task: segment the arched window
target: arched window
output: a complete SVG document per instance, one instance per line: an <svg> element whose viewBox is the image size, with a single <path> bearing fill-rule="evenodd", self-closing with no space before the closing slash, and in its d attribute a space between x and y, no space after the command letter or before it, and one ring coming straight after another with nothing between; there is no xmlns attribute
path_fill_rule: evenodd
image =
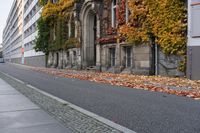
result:
<svg viewBox="0 0 200 133"><path fill-rule="evenodd" d="M68 30L69 38L74 38L75 36L75 22L73 17L71 17L69 22L68 23Z"/></svg>
<svg viewBox="0 0 200 133"><path fill-rule="evenodd" d="M112 27L115 28L116 28L117 24L117 18L116 14L117 10L117 0L112 0L111 10L112 16L111 14Z"/></svg>
<svg viewBox="0 0 200 133"><path fill-rule="evenodd" d="M128 22L130 13L128 7L128 0L126 0L126 8L125 6L126 10L125 12L126 20L125 18L127 24Z"/></svg>

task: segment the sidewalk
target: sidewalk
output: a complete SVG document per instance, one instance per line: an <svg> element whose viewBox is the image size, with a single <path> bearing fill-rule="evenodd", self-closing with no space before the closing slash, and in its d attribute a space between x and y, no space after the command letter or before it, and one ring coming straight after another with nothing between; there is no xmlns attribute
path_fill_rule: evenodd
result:
<svg viewBox="0 0 200 133"><path fill-rule="evenodd" d="M0 133L71 133L71 131L66 128L55 120L48 114L41 109L20 93L0 78Z"/></svg>

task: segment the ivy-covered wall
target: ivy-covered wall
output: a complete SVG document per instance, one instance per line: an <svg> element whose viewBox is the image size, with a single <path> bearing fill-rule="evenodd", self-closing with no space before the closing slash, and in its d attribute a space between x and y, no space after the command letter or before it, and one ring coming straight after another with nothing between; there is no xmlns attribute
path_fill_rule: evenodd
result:
<svg viewBox="0 0 200 133"><path fill-rule="evenodd" d="M114 43L119 44L123 42L135 45L145 44L151 47L155 44L158 44L165 55L175 55L185 57L186 53L186 38L187 12L185 2L181 0L117 0L116 17L117 21L117 25L114 29L111 24L111 10L112 0L105 0L101 1L95 0L93 1L101 5L96 13L100 16L100 36L99 40L95 40L101 45ZM57 51L63 51L69 49L69 48L80 47L81 43L81 36L79 32L81 27L81 21L79 15L84 0L60 0L54 4L51 0L40 0L40 3L43 8L41 17L38 23L38 36L36 42L36 51L43 51L46 55L50 52ZM184 59L179 62L179 70L185 71L185 66L186 60ZM128 22L126 22L126 8L128 5L128 16L129 14ZM77 29L77 23L79 23L79 27Z"/></svg>
<svg viewBox="0 0 200 133"><path fill-rule="evenodd" d="M119 29L120 33L127 38L127 40L136 44L141 43L146 43L151 45L155 44L155 43L159 45L164 54L169 55L175 55L184 57L184 59L179 62L179 70L184 71L186 70L185 66L186 62L186 45L187 39L186 41L187 27L187 7L185 1L181 0L141 0L143 1L137 0L129 0L129 6L130 12L129 23L122 25Z"/></svg>
<svg viewBox="0 0 200 133"><path fill-rule="evenodd" d="M51 51L55 51L66 50L66 49L78 46L79 42L77 38L75 38L75 24L74 13L73 9L75 2L75 0L59 0L58 2L54 3L53 4L51 0L45 1L47 0L40 0L40 3L43 8L40 20L38 22L38 36L36 40L36 48L35 46L36 51L41 51L45 53L46 55Z"/></svg>

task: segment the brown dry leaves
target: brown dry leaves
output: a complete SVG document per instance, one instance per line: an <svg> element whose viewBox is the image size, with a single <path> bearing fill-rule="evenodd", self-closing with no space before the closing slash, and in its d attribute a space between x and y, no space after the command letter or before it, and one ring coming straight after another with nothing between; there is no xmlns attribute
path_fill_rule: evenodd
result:
<svg viewBox="0 0 200 133"><path fill-rule="evenodd" d="M184 78L176 78L157 76L143 76L139 75L121 74L106 73L87 71L67 70L62 70L50 68L33 68L32 66L32 70L49 74L61 77L71 78L75 78L83 80L87 80L100 83L104 83L119 86L121 86L133 88L146 90L165 93L178 95L179 96L184 96L192 98L199 100L200 98L200 79L199 81L195 81ZM181 89L179 89L173 89L170 87L176 87ZM182 89L180 87L186 88L187 89Z"/></svg>

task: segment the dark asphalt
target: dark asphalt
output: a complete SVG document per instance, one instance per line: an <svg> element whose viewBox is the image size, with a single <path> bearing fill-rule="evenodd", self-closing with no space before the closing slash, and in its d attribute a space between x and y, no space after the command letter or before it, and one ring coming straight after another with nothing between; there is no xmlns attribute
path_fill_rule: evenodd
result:
<svg viewBox="0 0 200 133"><path fill-rule="evenodd" d="M59 78L46 74L24 69L19 67L7 64L0 64L0 71L7 73L17 78L42 90L68 101L85 109L92 112L111 120L119 124L129 128L139 133L200 133L200 101L196 101L190 98L182 97L160 93L134 89L127 88L108 85L95 83L88 81L84 81L77 79Z"/></svg>

